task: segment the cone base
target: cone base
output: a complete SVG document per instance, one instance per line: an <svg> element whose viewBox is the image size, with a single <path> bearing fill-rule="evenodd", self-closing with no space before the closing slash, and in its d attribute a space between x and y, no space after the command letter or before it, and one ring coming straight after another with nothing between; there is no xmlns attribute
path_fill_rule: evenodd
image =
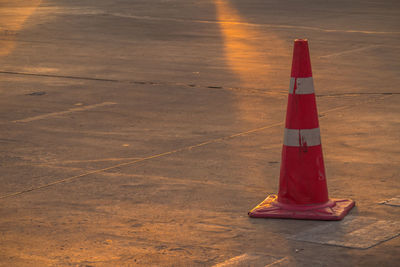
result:
<svg viewBox="0 0 400 267"><path fill-rule="evenodd" d="M291 205L279 203L276 195L270 195L262 202L248 213L250 217L257 218L278 218L297 219L320 220L342 220L355 205L354 201L350 199L331 199L326 203L314 205Z"/></svg>

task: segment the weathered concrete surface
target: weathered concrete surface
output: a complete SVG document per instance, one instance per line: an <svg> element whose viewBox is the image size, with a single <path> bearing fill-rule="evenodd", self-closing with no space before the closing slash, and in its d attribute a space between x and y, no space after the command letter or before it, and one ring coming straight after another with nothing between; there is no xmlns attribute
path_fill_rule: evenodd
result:
<svg viewBox="0 0 400 267"><path fill-rule="evenodd" d="M247 211L263 200L267 194L277 192L280 155L289 79L293 39L307 37L310 45L330 197L353 197L357 205L350 215L395 221L400 220L399 207L377 204L399 195L400 66L400 4L396 1L272 1L257 0L215 1L176 0L88 1L55 0L13 1L0 0L0 203L0 266L211 266L217 264L222 266L395 266L400 260L400 238L394 238L366 250L353 249L291 240L290 236L320 226L326 222L283 220L260 220L247 218Z"/></svg>

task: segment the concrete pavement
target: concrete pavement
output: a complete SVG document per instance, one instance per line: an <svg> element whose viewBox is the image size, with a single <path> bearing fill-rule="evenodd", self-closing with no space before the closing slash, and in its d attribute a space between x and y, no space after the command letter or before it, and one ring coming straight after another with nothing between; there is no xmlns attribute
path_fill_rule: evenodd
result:
<svg viewBox="0 0 400 267"><path fill-rule="evenodd" d="M214 1L175 0L133 1L71 1L37 0L28 2L0 0L0 183L0 266L233 266L395 266L400 259L398 222L400 207L378 204L399 195L400 158L399 139L400 120L399 95L400 5L395 1L265 1L258 0ZM278 189L279 167L291 63L292 43L294 38L309 38L329 192L331 197L348 197L356 200L356 208L351 211L350 221L334 223L311 221L249 219L246 212ZM322 227L342 229L330 237L334 244L303 241L297 236ZM356 239L365 244L373 240L370 248L349 248L346 244Z"/></svg>

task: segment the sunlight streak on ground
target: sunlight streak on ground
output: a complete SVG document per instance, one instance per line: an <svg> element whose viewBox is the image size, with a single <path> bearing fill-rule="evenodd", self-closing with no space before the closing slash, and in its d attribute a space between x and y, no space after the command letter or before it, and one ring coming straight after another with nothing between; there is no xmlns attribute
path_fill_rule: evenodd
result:
<svg viewBox="0 0 400 267"><path fill-rule="evenodd" d="M260 77L267 76L273 72L274 64L273 60L270 54L284 54L284 42L276 37L273 33L269 32L266 34L265 30L261 31L243 23L237 23L244 21L239 14L229 3L229 1L215 0L216 11L219 24L224 42L224 50L226 61L231 70L239 77L241 86L246 87L257 87L257 81Z"/></svg>
<svg viewBox="0 0 400 267"><path fill-rule="evenodd" d="M277 84L277 73L281 74L277 66L282 65L282 59L286 60L289 53L283 40L279 39L275 34L265 29L257 29L248 24L244 23L244 20L230 3L229 1L218 0L214 0L215 7L221 33L224 43L224 55L227 65L238 80L238 86L242 88L259 88L261 93L263 89L268 89L270 94L275 95L279 98L286 98L286 93L282 95L282 90L274 90L274 83ZM237 95L237 101L238 117L246 121L253 123L259 123L267 113L260 114L255 112L256 106L263 105L255 95L249 95L245 97ZM288 80L278 81L284 85L288 84Z"/></svg>
<svg viewBox="0 0 400 267"><path fill-rule="evenodd" d="M0 56L5 56L12 52L15 47L15 41L17 33L23 28L26 24L27 19L32 15L40 4L41 4L42 0L29 0L31 1L15 0L11 1L7 0L0 0Z"/></svg>

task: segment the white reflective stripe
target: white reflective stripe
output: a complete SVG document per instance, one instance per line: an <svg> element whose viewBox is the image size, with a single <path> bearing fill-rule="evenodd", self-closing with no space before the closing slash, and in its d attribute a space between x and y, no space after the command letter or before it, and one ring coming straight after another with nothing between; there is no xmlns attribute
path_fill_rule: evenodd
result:
<svg viewBox="0 0 400 267"><path fill-rule="evenodd" d="M314 93L314 88L313 79L312 77L304 78L293 78L293 76L290 80L290 84L289 93L292 94L293 94L295 82L295 80L297 84L296 87L295 94L310 94Z"/></svg>
<svg viewBox="0 0 400 267"><path fill-rule="evenodd" d="M321 144L320 135L320 130L319 128L309 129L289 129L285 128L284 135L284 145L289 146L299 147L301 143L301 146L316 146Z"/></svg>

